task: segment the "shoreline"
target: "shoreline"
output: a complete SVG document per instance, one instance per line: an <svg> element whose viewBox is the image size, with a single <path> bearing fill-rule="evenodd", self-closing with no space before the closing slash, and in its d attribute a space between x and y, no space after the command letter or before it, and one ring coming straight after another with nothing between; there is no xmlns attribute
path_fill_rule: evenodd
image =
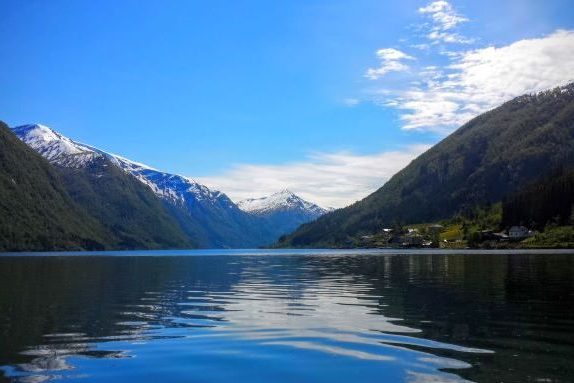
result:
<svg viewBox="0 0 574 383"><path fill-rule="evenodd" d="M129 250L107 251L68 251L34 252L8 252L0 253L0 258L17 257L97 257L194 257L217 256L334 256L389 255L472 255L491 254L508 255L519 254L526 255L530 254L535 255L574 254L574 248L547 249L532 248L526 249L448 249L426 248L415 249L393 248L363 248L341 249L301 249L291 248L289 249L201 249L179 250Z"/></svg>

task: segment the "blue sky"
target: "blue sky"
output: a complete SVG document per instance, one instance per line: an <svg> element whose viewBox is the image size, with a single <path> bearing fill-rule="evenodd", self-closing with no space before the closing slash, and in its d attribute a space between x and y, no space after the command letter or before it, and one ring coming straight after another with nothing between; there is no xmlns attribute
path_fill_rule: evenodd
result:
<svg viewBox="0 0 574 383"><path fill-rule="evenodd" d="M476 114L525 91L536 91L574 79L572 63L574 16L570 0L450 1L235 1L52 1L3 1L0 5L0 47L3 53L0 63L0 118L12 126L36 121L78 140L170 172L189 175L238 199L266 194L286 187L324 205L342 206L367 195L427 147ZM512 87L505 83L509 77L500 67L511 68ZM524 59L530 55L542 56L545 60ZM453 92L466 96L465 100L453 96ZM550 74L540 74L542 64Z"/></svg>

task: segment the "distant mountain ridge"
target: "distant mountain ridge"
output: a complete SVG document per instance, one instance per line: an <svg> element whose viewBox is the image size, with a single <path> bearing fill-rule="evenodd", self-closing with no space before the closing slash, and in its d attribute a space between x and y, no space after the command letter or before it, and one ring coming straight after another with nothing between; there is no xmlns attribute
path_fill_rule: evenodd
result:
<svg viewBox="0 0 574 383"><path fill-rule="evenodd" d="M312 218L316 218L326 213L327 210L313 203L304 200L287 189L281 191L265 197L257 198L252 198L239 201L237 204L241 210L255 214L261 215L268 214L280 211L291 210L298 210L307 214Z"/></svg>
<svg viewBox="0 0 574 383"><path fill-rule="evenodd" d="M313 221L319 217L325 214L328 210L305 200L286 189L265 197L242 200L237 203L238 207L244 211L264 219L269 223L269 227L273 228L276 238L292 231L302 224Z"/></svg>
<svg viewBox="0 0 574 383"><path fill-rule="evenodd" d="M374 233L385 227L400 224L431 222L450 217L456 213L497 202L510 195L519 191L531 182L551 173L555 168L574 166L574 82L567 85L535 94L523 95L473 119L414 160L379 189L364 199L348 207L331 212L310 223L303 225L293 233L281 239L280 246L310 247L349 247L357 236Z"/></svg>
<svg viewBox="0 0 574 383"><path fill-rule="evenodd" d="M298 201L297 208L282 210L272 217L263 215L256 212L241 209L223 193L212 190L188 177L163 172L148 166L70 139L44 125L32 124L13 128L13 132L24 142L53 164L64 169L77 172L83 170L105 172L104 166L94 166L102 161L132 176L152 191L163 203L172 219L176 220L179 227L189 237L191 242L200 247L256 247L273 243L279 236L292 230L300 224L316 218L323 211L317 206L292 195L293 201ZM73 177L67 177L68 182L74 183ZM306 207L310 212L303 211Z"/></svg>

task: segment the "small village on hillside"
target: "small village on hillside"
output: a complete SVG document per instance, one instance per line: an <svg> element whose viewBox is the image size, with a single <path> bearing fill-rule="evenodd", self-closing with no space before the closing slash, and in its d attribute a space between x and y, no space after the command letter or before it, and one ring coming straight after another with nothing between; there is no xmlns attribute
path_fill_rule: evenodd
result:
<svg viewBox="0 0 574 383"><path fill-rule="evenodd" d="M542 233L521 225L512 226L504 230L498 230L487 229L476 231L469 230L468 225L462 224L446 225L438 224L421 224L402 227L382 228L378 233L360 236L356 247L375 248L451 248L455 249L466 248L505 248L528 247L552 247L539 242Z"/></svg>

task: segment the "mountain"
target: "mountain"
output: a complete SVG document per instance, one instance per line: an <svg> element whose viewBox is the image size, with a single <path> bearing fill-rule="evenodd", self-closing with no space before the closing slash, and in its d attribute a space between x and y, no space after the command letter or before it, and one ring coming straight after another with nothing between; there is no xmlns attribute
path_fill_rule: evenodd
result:
<svg viewBox="0 0 574 383"><path fill-rule="evenodd" d="M530 183L560 167L574 166L574 83L568 85L539 93L521 96L473 119L414 160L378 190L362 200L348 207L326 214L315 221L301 226L298 230L282 239L280 246L326 246L333 247L348 246L356 235L370 234L395 223L430 222L450 217L454 214L500 201L506 196L519 191Z"/></svg>
<svg viewBox="0 0 574 383"><path fill-rule="evenodd" d="M36 124L16 127L12 130L24 142L62 170L68 183L74 187L74 194L83 202L88 203L93 194L114 197L106 194L106 189L92 187L102 174L124 175L131 180L131 188L153 192L163 211L159 216L163 219L167 217L174 234L188 238L188 242L200 247L255 247L274 242L285 231L269 226L269 222L255 215L244 212L223 193L211 190L189 178L160 171L148 166L70 139L45 126ZM112 210L91 212L103 219L108 220L123 216L121 212ZM92 177L91 187L86 188L86 183L75 179L79 175ZM94 210L106 204L88 204ZM139 189L134 185L133 180L138 180ZM146 197L147 204L152 204L151 199ZM114 193L119 192L117 187Z"/></svg>
<svg viewBox="0 0 574 383"><path fill-rule="evenodd" d="M45 126L40 124L34 124L32 125L25 125L13 128L13 131L23 142L36 151L51 163L64 167L73 168L81 168L86 166L97 158L102 158L103 156L95 150L85 145L77 143Z"/></svg>
<svg viewBox="0 0 574 383"><path fill-rule="evenodd" d="M18 140L5 124L0 121L0 251L69 250L102 250L110 239L107 230L71 198L63 186L60 175L44 158Z"/></svg>
<svg viewBox="0 0 574 383"><path fill-rule="evenodd" d="M108 239L104 241L105 248L122 249L175 248L195 246L163 205L149 189L117 167L113 158L107 156L89 147L75 142L42 125L27 125L12 129L14 133L25 143L38 152L52 164L69 196L106 230Z"/></svg>
<svg viewBox="0 0 574 383"><path fill-rule="evenodd" d="M266 197L247 199L238 202L237 205L242 210L254 214L262 216L268 216L280 212L298 212L310 219L314 219L326 213L326 209L322 208L315 204L304 200L290 191L286 189Z"/></svg>
<svg viewBox="0 0 574 383"><path fill-rule="evenodd" d="M256 247L273 242L277 237L272 234L272 230L264 225L260 219L244 212L223 193L211 190L188 177L163 172L118 156L113 156L118 166L149 187L159 197L165 202L172 215L176 217L184 231L202 247L221 247L225 248Z"/></svg>
<svg viewBox="0 0 574 383"><path fill-rule="evenodd" d="M151 190L130 175L115 166L106 157L96 157L83 167L79 168L58 167L64 186L72 198L113 233L114 241L107 246L114 249L158 249L191 248L199 246L185 232L163 203L154 194Z"/></svg>
<svg viewBox="0 0 574 383"><path fill-rule="evenodd" d="M236 204L240 209L250 214L263 218L268 222L268 226L273 228L276 238L284 234L292 231L302 224L312 221L316 219L328 211L315 204L304 200L298 196L287 190L284 190L266 197L242 200Z"/></svg>

